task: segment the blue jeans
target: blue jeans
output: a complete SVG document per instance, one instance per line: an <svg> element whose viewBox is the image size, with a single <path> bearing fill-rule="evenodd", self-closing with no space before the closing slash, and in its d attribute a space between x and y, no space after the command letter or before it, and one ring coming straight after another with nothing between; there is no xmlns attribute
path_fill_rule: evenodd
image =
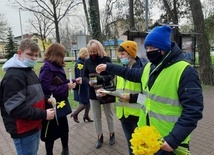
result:
<svg viewBox="0 0 214 155"><path fill-rule="evenodd" d="M34 134L23 138L13 139L16 149L17 153L17 155L37 155L38 147L39 149L40 135L41 131L39 131L35 133Z"/></svg>
<svg viewBox="0 0 214 155"><path fill-rule="evenodd" d="M135 128L137 127L138 117L132 116L127 117L129 118L124 118L124 117L120 119L123 130L127 141L129 153L129 155L133 155L131 147L130 139L132 138L131 136L134 131Z"/></svg>

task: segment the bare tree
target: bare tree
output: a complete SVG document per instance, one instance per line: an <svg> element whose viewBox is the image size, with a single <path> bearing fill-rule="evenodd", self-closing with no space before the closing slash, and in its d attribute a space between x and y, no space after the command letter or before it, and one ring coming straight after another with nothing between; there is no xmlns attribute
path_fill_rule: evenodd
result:
<svg viewBox="0 0 214 155"><path fill-rule="evenodd" d="M168 24L171 22L175 24L178 24L180 19L187 17L189 17L190 11L189 5L188 1L184 0L151 0L151 4L154 5L156 5L159 9L160 7L160 14L161 22Z"/></svg>
<svg viewBox="0 0 214 155"><path fill-rule="evenodd" d="M214 44L214 14L212 15L206 19L205 18L206 31L210 33L208 33L208 37L211 43L212 41Z"/></svg>
<svg viewBox="0 0 214 155"><path fill-rule="evenodd" d="M214 71L212 65L210 54L210 47L207 34L205 31L205 27L204 18L202 10L202 8L200 0L189 0L190 6L190 7L192 14L195 30L195 32L200 33L196 36L197 40L197 44L199 56L200 72L200 77L202 81L203 84L208 85L214 85Z"/></svg>
<svg viewBox="0 0 214 155"><path fill-rule="evenodd" d="M47 42L47 38L50 33L54 30L54 26L53 28L54 23L48 18L47 18L40 14L35 12L33 12L34 17L33 19L29 19L28 22L29 22L31 27L33 27L35 33L35 30L41 37L41 39L43 44L43 48L44 52L46 50L45 43Z"/></svg>
<svg viewBox="0 0 214 155"><path fill-rule="evenodd" d="M106 0L106 8L105 15L106 13L105 20L106 18L105 25L106 25L111 27L116 24L118 24L114 27L116 27L125 31L130 30L139 31L143 31L145 28L145 22L145 2L141 0L119 0L121 1L115 0ZM151 15L150 10L148 14ZM111 32L114 33L114 30ZM105 28L107 31L106 27Z"/></svg>
<svg viewBox="0 0 214 155"><path fill-rule="evenodd" d="M212 0L207 0L202 2L202 7L204 15L204 17L205 19L213 15L214 15L214 1Z"/></svg>
<svg viewBox="0 0 214 155"><path fill-rule="evenodd" d="M70 30L69 29L68 25L66 23L66 27L61 30L60 33L61 31L60 35L62 36L61 40L61 44L65 47L67 53L66 53L68 57L69 55L69 51L70 53L71 49L72 35Z"/></svg>
<svg viewBox="0 0 214 155"><path fill-rule="evenodd" d="M85 0L81 0L83 1L83 7L84 11L87 24L89 34L91 34L91 30L92 32L90 22L89 18L88 11L87 7L86 2Z"/></svg>
<svg viewBox="0 0 214 155"><path fill-rule="evenodd" d="M134 13L133 0L129 0L129 13L130 17L129 21L130 23L130 27L131 29L135 28L135 22L134 17Z"/></svg>
<svg viewBox="0 0 214 155"><path fill-rule="evenodd" d="M71 1L65 0L48 0L50 1L42 0L27 0L29 1L23 0L14 0L16 4L17 4L22 8L25 10L33 12L38 13L49 19L53 22L55 26L56 40L58 42L60 42L59 27L59 22L64 18L66 14L68 14L70 10L82 2L79 0L69 0ZM42 10L44 11L39 11Z"/></svg>
<svg viewBox="0 0 214 155"><path fill-rule="evenodd" d="M114 17L113 16L113 11L112 13L113 6L116 2L116 0L107 0L106 3L104 15L104 20L103 24L104 30L105 37L106 35L105 39L111 39L119 37L118 34L117 25Z"/></svg>
<svg viewBox="0 0 214 155"><path fill-rule="evenodd" d="M7 21L5 19L4 14L0 14L0 39L4 40L6 38L8 31L9 27L8 29Z"/></svg>
<svg viewBox="0 0 214 155"><path fill-rule="evenodd" d="M210 43L214 43L214 1L212 0L207 0L202 3L204 16L205 21L206 31L209 31L208 35L210 42Z"/></svg>

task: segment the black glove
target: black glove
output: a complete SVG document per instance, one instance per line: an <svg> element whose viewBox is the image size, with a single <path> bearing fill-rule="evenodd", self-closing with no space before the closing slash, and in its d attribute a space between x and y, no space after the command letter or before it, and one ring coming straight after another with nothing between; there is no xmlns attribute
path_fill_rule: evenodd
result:
<svg viewBox="0 0 214 155"><path fill-rule="evenodd" d="M105 80L104 76L100 75L97 75L97 82L100 83L104 83L105 81Z"/></svg>

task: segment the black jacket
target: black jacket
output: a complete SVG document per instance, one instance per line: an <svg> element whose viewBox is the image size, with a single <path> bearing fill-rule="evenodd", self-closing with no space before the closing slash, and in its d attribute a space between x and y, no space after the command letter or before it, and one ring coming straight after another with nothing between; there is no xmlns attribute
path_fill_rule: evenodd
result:
<svg viewBox="0 0 214 155"><path fill-rule="evenodd" d="M25 137L31 135L41 129L41 121L46 118L46 113L44 105L45 103L44 96L40 82L37 76L34 71L30 68L9 68L6 73L1 83L1 87L3 102L1 105L1 113L5 127L8 133L10 133L12 138L18 138Z"/></svg>
<svg viewBox="0 0 214 155"><path fill-rule="evenodd" d="M90 58L85 60L85 62L83 72L84 80L88 82L86 83L89 83L89 74L92 73L96 73L96 66L102 63L104 64L109 63L111 63L110 57L105 56L95 61L92 61ZM111 81L112 80L114 79L114 75L110 74L107 72L102 72L97 78L97 85L101 85L100 84L107 86L110 85ZM96 96L94 87L89 86L89 99L91 99L96 100L97 98Z"/></svg>

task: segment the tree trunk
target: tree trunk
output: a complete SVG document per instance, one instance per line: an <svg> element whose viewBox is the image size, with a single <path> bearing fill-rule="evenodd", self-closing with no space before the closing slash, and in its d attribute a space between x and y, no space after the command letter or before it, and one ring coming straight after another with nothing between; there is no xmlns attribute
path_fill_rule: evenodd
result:
<svg viewBox="0 0 214 155"><path fill-rule="evenodd" d="M90 20L92 31L92 35L91 35L93 39L100 40L98 41L102 42L102 37L101 32L100 21L99 6L98 0L89 0L89 10Z"/></svg>
<svg viewBox="0 0 214 155"><path fill-rule="evenodd" d="M53 2L52 1L53 9L53 13L55 28L56 40L59 44L60 42L59 29L58 21L57 17L56 6L54 5L57 5Z"/></svg>
<svg viewBox="0 0 214 155"><path fill-rule="evenodd" d="M86 19L88 30L89 34L91 34L91 26L90 25L88 13L86 5L86 1L84 0L82 0L83 2L84 11Z"/></svg>
<svg viewBox="0 0 214 155"><path fill-rule="evenodd" d="M199 55L199 59L200 69L199 71L201 80L203 84L208 85L214 85L214 71L212 65L210 54L210 47L207 34L205 31L205 27L204 20L201 3L200 0L189 0L190 6L190 8L192 12L193 19L195 30L195 32L200 33L196 35L198 51Z"/></svg>
<svg viewBox="0 0 214 155"><path fill-rule="evenodd" d="M134 15L133 6L133 0L129 0L129 9L130 17L129 22L130 20L130 29L134 29L135 27Z"/></svg>

